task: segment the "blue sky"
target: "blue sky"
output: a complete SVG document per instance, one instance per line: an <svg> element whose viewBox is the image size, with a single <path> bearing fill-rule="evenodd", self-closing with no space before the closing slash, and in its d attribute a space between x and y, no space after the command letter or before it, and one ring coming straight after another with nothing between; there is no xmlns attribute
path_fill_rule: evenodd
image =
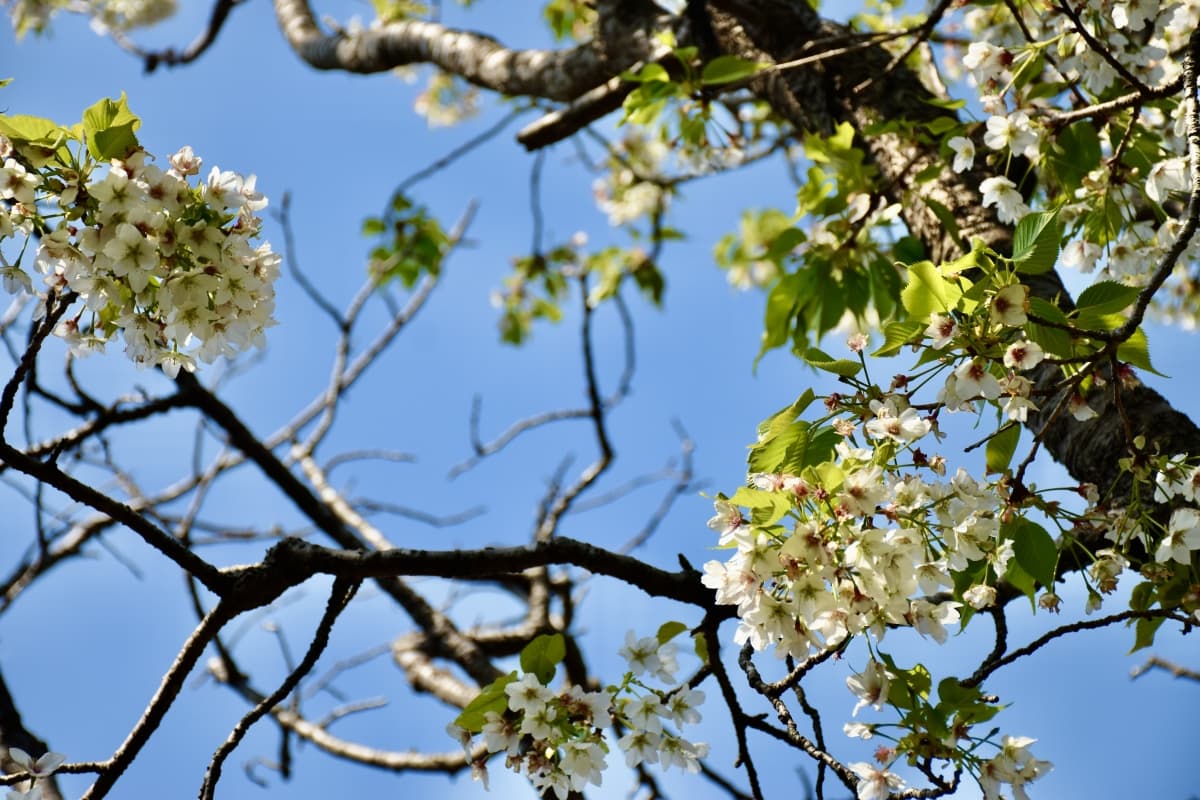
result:
<svg viewBox="0 0 1200 800"><path fill-rule="evenodd" d="M0 95L4 109L72 122L95 99L127 92L146 148L163 156L188 143L210 164L258 175L258 187L274 201L291 191L300 262L314 282L340 305L361 285L368 242L357 234L363 217L382 210L394 185L478 132L503 112L489 98L482 118L455 129L431 129L410 110L417 88L386 74L366 77L313 73L291 54L274 25L269 3L257 0L237 9L216 47L195 65L145 77L138 63L73 19L58 19L51 35L18 43L0 27L0 76L16 78ZM348 400L332 443L346 449L389 447L419 455L419 463L362 468L353 475L353 491L444 515L483 504L489 514L463 526L436 530L400 518L380 521L396 544L440 548L526 541L545 480L567 453L581 469L594 455L585 423L568 423L528 436L452 483L445 472L469 453L467 421L472 394L482 394L485 436L528 414L584 401L575 311L556 327L540 327L528 347L500 346L488 294L530 244L528 181L533 162L513 140L515 125L486 148L418 185L415 196L449 224L473 201L480 203L469 246L454 254L432 304ZM750 373L760 328L762 297L733 292L712 262L711 246L747 206L794 208L794 198L779 163L688 186L672 220L693 237L666 252L667 306L662 312L631 296L637 322L638 372L632 397L611 416L618 463L605 488L659 469L678 449L670 420L678 419L697 442L696 470L711 490L732 490L744 477L744 449L758 421L812 384L819 393L831 388L790 358L775 353ZM0 664L30 726L73 760L106 758L129 730L193 622L180 581L134 538L116 532L108 544L142 571L138 578L106 550L62 568L0 618ZM997 678L989 688L1013 705L996 720L1006 733L1038 737L1037 754L1058 766L1032 790L1035 797L1114 797L1139 793L1182 800L1195 790L1190 764L1164 755L1184 752L1198 688L1155 673L1129 685L1131 632L1120 629L1066 639ZM321 389L327 376L335 333L285 276L265 359L224 394L257 432L270 432ZM191 682L156 738L111 796L121 798L194 795L208 757L246 708L229 691L198 680ZM233 756L220 797L309 797L435 792L442 796L485 797L478 785L354 768L301 746L292 784L260 769L273 792L259 791L237 767L244 761L278 752L275 733L262 724ZM386 695L389 707L340 722L335 732L383 747L450 749L441 727L454 715L427 700L411 699L385 656L341 681L351 699ZM666 617L695 622L667 603L649 603L609 582L592 580L580 621L598 668L620 669L613 655L631 623L646 635ZM622 241L592 204L591 181L568 145L550 151L545 168L546 241L560 241L582 228L596 245ZM260 623L276 622L300 650L324 602L325 582L313 580L273 610L248 622L237 652L272 681L283 673L278 645ZM193 422L180 416L163 419L119 441L120 453L148 479L185 469ZM683 499L642 555L668 568L681 551L696 565L710 557L709 502L694 494ZM405 631L399 614L367 587L339 625L323 668ZM220 522L298 522L287 503L247 469L220 486L210 513ZM615 547L629 537L659 502L661 486L566 520L565 533ZM1162 387L1184 412L1195 411L1191 335L1152 329L1155 362L1174 379ZM935 650L894 633L898 651L944 675L985 652L987 639L967 636ZM162 375L133 371L116 352L84 364L84 374L114 396L138 384L165 391ZM471 23L515 45L541 44L543 35L505 4L484 0ZM811 691L822 702L832 740L853 703L843 681L862 656L826 668ZM770 765L769 797L797 795L793 768L808 764L762 742L760 763ZM207 11L195 4L141 41L177 46L190 40ZM600 314L601 381L611 388L619 371L619 331L611 310ZM727 774L733 751L713 689L703 730ZM1025 642L1057 621L1013 609L1010 642ZM531 792L496 765L491 797L528 797ZM206 554L223 565L257 560L262 547L213 548ZM626 797L630 780L615 769L592 797ZM1156 652L1197 663L1188 641L1165 635ZM0 510L24 524L30 513L10 491L0 489ZM22 528L0 540L0 558L12 558L28 541ZM718 796L704 783L667 781L697 799ZM1061 472L1046 466L1037 482L1063 483ZM266 236L282 248L280 229L269 222ZM63 786L78 794L86 783L67 777ZM311 702L317 716L333 704L319 697ZM1079 606L1082 596L1068 588L1065 604ZM484 614L488 598L467 599Z"/></svg>

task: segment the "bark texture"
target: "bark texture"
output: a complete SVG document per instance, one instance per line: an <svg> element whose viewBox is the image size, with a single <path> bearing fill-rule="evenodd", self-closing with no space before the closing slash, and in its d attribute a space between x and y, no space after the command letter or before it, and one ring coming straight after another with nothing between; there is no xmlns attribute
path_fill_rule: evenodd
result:
<svg viewBox="0 0 1200 800"><path fill-rule="evenodd" d="M411 19L365 30L322 32L306 0L275 0L275 10L279 25L292 49L314 69L337 70L363 74L381 72L412 64L431 64L480 87L506 95L570 101L647 57L656 49L649 35L664 24L661 10L644 0L611 0L599 4L602 17L596 39L565 51L508 49L486 34L451 29L439 24Z"/></svg>

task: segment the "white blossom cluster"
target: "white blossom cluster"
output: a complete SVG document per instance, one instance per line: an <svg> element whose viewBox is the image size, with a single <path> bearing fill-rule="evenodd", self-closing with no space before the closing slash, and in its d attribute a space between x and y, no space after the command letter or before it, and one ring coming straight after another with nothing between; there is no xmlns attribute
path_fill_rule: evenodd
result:
<svg viewBox="0 0 1200 800"><path fill-rule="evenodd" d="M946 481L944 459L926 456L913 446L933 430L933 422L894 393L868 402L856 421L839 417L831 426L845 437L854 436L858 421L873 447L856 447L849 437L836 444L834 457L803 475L751 473L748 485L731 498L718 497L709 527L719 533L719 545L734 550L726 561L709 561L702 582L715 591L718 603L738 606L735 642L801 661L839 649L852 637L863 635L875 643L866 667L846 681L857 702L852 715L867 707L883 710L896 676L875 653L890 627L912 627L922 636L943 644L969 605L972 612L995 604L997 580L1005 576L1014 554L1014 542L1003 529L1010 513L1008 487L1001 481L979 482L961 468ZM943 744L949 753L960 747L974 752L968 762L989 798L999 798L998 784L1006 784L1021 796L1023 785L1048 771L1051 765L1027 755L1030 739L1005 739L1000 753L987 762L980 757L969 725L956 727ZM884 747L883 767L861 762L847 766L859 777L859 800L882 798L904 786L904 780L886 767L898 754ZM980 376L963 370L956 380L984 385L997 380L984 369ZM845 730L852 736L870 738L875 726L852 722ZM972 582L954 595L955 575L969 574ZM978 386L962 390L964 398L991 395ZM1018 362L1023 356L1010 347L1005 358Z"/></svg>
<svg viewBox="0 0 1200 800"><path fill-rule="evenodd" d="M430 127L449 127L476 116L480 110L479 90L454 75L435 70L429 77L426 88L418 94L413 103L414 112L425 118Z"/></svg>
<svg viewBox="0 0 1200 800"><path fill-rule="evenodd" d="M801 660L841 646L850 637L867 634L878 644L889 627L909 627L941 644L960 619L961 601L927 599L954 586L952 575L982 561L987 567L981 579L961 593L963 601L978 610L996 601L995 578L1004 575L1013 553L1013 542L1001 535L1001 507L1006 498L1002 485L978 483L962 468L948 482L881 467L872 450L840 444L824 475L842 475L841 485L829 491L790 474L752 474L755 491L785 496L795 521L789 530L782 525L754 526L732 502L718 498L710 525L734 552L728 560L707 562L703 583L716 591L717 603L737 605L739 622L734 641ZM998 783L1006 783L1015 790L1049 770L1050 764L1029 757L1025 748L1034 740L1006 738L1000 754L976 767L987 798L999 798ZM897 414L895 398L876 405L876 417L866 423L867 435L877 440L913 443L929 432L931 425L907 408ZM893 677L883 662L873 659L846 683L858 700L853 715L868 706L880 711L887 703ZM869 763L848 765L860 777L859 800L885 797L904 783L898 775ZM873 726L856 723L845 726L848 734L869 739ZM944 744L956 747L957 737Z"/></svg>
<svg viewBox="0 0 1200 800"><path fill-rule="evenodd" d="M508 706L504 712L488 711L481 734L488 756L478 760L471 758L472 734L452 724L448 731L463 744L474 777L487 785L486 758L503 751L506 767L525 774L539 794L552 791L559 800L566 800L570 792L581 792L589 784L600 785L610 747L605 731L618 731L617 744L629 768L644 763L659 763L665 768L676 766L693 773L700 771L699 760L708 754L708 744L691 742L671 730L699 722L704 693L685 684L654 690L645 683L651 678L671 685L676 670L675 645L653 637L637 638L631 630L620 653L630 666L621 685L590 692L573 685L557 693L540 682L538 676L530 671L503 687Z"/></svg>
<svg viewBox="0 0 1200 800"><path fill-rule="evenodd" d="M66 316L56 330L77 356L103 350L108 342L120 336L126 354L140 367L157 364L172 378L182 369L194 371L197 359L206 363L262 344L264 329L273 325L274 288L281 260L267 243L255 245L262 224L257 214L268 202L255 188L255 178L213 168L205 180L194 185L188 179L199 174L201 161L188 146L170 157L167 170L152 164L143 151L85 175L62 169L32 170L15 158L11 143L0 136L0 199L11 201L0 206L0 240L30 237L36 224L43 228L32 264L46 286L61 295L72 291L83 301L79 310ZM9 263L0 249L0 276L7 292L35 292L33 281L19 263Z"/></svg>
<svg viewBox="0 0 1200 800"><path fill-rule="evenodd" d="M838 647L849 637L869 631L879 641L889 626L911 626L923 635L944 643L948 626L958 622L961 603L949 599L934 604L917 595L933 595L953 585L951 571L963 571L970 563L986 560L992 568L981 581L964 592L963 599L978 609L993 603L995 575L1003 575L1012 554L1012 542L1000 537L1001 486L978 483L962 468L949 481L929 480L918 474L887 470L873 462L873 451L842 444L824 474L843 476L833 491L788 474L751 475L759 490L787 496L794 522L789 530L778 524L764 527L750 524L739 507L725 499L716 500L717 515L708 523L735 552L728 560L706 562L703 583L716 591L718 603L738 606L739 626L734 639L762 651L772 646L778 656L805 659L817 652ZM929 422L883 416L896 437L916 436Z"/></svg>
<svg viewBox="0 0 1200 800"><path fill-rule="evenodd" d="M147 27L174 16L178 6L177 0L91 0L92 26L99 32L110 30L124 31L139 27Z"/></svg>
<svg viewBox="0 0 1200 800"><path fill-rule="evenodd" d="M173 16L178 8L178 0L0 0L8 9L14 29L20 34L32 30L41 32L55 13L64 10L91 18L93 28L98 33L113 31L124 32L135 28L150 26Z"/></svg>
<svg viewBox="0 0 1200 800"><path fill-rule="evenodd" d="M972 84L978 88L987 117L981 143L999 164L1019 155L1037 165L1053 150L1052 99L1026 91L1042 84L1015 78L1044 53L1049 80L1068 82L1097 101L1110 98L1114 87L1127 81L1111 61L1147 86L1161 86L1179 77L1189 35L1200 23L1200 1L1175 2L1090 0L1073 5L1091 43L1059 9L1041 10L1029 4L1018 26L1005 5L973 6L961 19L972 41L960 60ZM1135 121L1154 134L1159 156L1132 174L1105 161L1086 175L1060 212L1063 223L1081 233L1063 249L1062 264L1089 273L1098 268L1102 276L1134 285L1144 284L1176 240L1181 225L1175 212L1121 224L1118 230L1102 236L1105 225L1084 224L1095 209L1182 205L1192 187L1187 162L1186 129L1190 103L1171 101L1168 113L1161 107L1138 107ZM1031 210L1012 178L991 176L980 184L984 205L996 207L999 220L1012 225ZM960 173L971 168L976 160L976 141L957 134L946 142L953 154L952 168ZM1161 303L1164 315L1191 328L1197 323L1190 303L1167 300ZM1124 145L1111 139L1129 126L1124 121L1114 133L1112 125L1098 128L1101 151L1110 158ZM1190 280L1181 267L1171 287L1173 294L1193 294L1197 288L1179 285ZM1194 261L1200 254L1200 247L1193 240L1181 260ZM1097 41L1107 51L1108 59L1093 46Z"/></svg>
<svg viewBox="0 0 1200 800"><path fill-rule="evenodd" d="M991 293L984 313L974 323L974 330L968 331L971 321L964 315L960 319L950 314L933 313L924 333L928 347L950 355L957 352L959 360L947 376L937 396L937 403L949 412L977 410L979 402L994 401L1007 420L1024 423L1030 410L1037 411L1038 407L1031 398L1033 384L1022 373L1035 367L1043 361L1046 355L1040 345L1024 337L1019 331L1028 321L1029 289L1021 284L1009 284ZM1081 399L1072 399L1071 412L1080 420L1096 415ZM973 354L981 349L982 342L988 342L992 349L1001 348L994 360ZM995 375L995 361L1003 365L1000 378ZM965 341L970 333L977 341Z"/></svg>
<svg viewBox="0 0 1200 800"><path fill-rule="evenodd" d="M598 208L607 215L611 226L619 226L649 215L661 206L665 206L671 194L650 179L661 173L670 154L669 147L659 139L645 136L630 136L622 141L620 156L610 159L608 175L593 182L593 195Z"/></svg>

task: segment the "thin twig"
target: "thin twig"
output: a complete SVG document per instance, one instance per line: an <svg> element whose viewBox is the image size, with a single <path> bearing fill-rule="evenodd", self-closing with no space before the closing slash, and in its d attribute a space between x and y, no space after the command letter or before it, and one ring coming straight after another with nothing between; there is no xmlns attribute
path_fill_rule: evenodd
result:
<svg viewBox="0 0 1200 800"><path fill-rule="evenodd" d="M321 654L327 647L333 624L357 591L360 582L338 578L334 583L325 610L303 659L274 692L262 701L242 718L214 754L206 772L200 792L201 800L213 800L224 762L242 740L253 724L268 713L293 691L303 677L312 670Z"/></svg>

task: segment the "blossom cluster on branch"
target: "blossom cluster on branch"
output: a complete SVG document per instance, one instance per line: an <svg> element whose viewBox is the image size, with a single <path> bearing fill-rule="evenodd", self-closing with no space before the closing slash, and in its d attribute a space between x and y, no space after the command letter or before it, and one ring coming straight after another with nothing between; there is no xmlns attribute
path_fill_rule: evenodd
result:
<svg viewBox="0 0 1200 800"><path fill-rule="evenodd" d="M700 722L698 707L704 700L704 693L685 684L674 684L678 667L673 637L687 629L679 623L665 623L655 637L638 637L630 630L620 654L630 666L620 683L590 692L574 684L557 693L547 686L565 653L561 634L536 637L521 654L522 676L513 671L487 686L447 730L462 743L474 777L487 784L487 762L493 754L504 752L506 767L525 773L539 793L551 791L561 800L591 784L600 785L611 745L605 731L613 731L627 766L660 763L664 769L674 766L693 773L699 771L699 761L709 753L707 744L688 741L672 729ZM482 733L484 753L473 752L473 737ZM666 684L657 689L651 683Z"/></svg>
<svg viewBox="0 0 1200 800"><path fill-rule="evenodd" d="M133 133L140 122L121 101L102 100L85 113L84 122L72 130L32 117L0 116L0 200L0 245L14 239L12 262L0 249L0 276L7 291L80 299L79 309L64 316L54 331L80 356L103 350L109 341L120 338L127 356L140 367L157 364L172 378L182 369L194 371L197 359L206 363L262 344L264 330L273 324L274 285L281 261L268 243L256 244L267 199L256 190L255 179L213 167L203 181L198 180L202 161L186 146L158 166L138 144ZM37 289L22 262L29 259L43 286Z"/></svg>

